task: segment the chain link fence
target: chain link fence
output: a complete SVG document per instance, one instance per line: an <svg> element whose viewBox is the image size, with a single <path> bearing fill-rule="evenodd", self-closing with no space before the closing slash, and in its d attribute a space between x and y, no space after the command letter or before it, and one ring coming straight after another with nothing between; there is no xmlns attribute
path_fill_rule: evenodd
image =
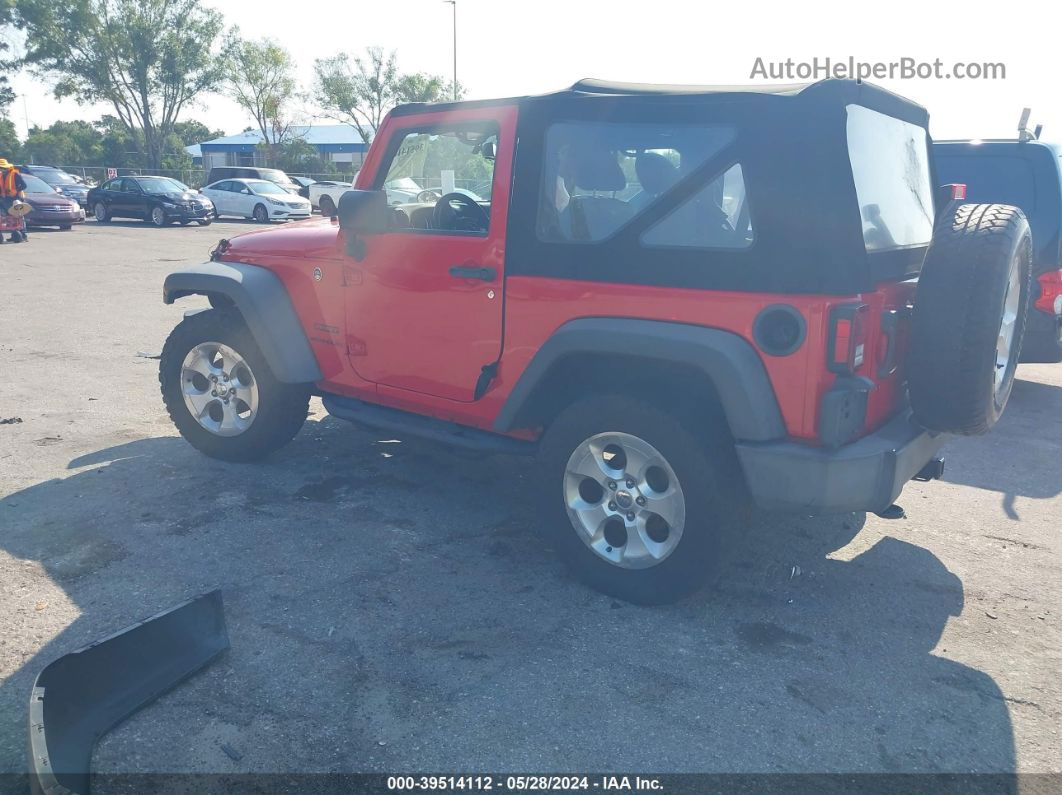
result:
<svg viewBox="0 0 1062 795"><path fill-rule="evenodd" d="M185 169L160 169L126 168L109 169L101 166L75 166L58 166L61 170L81 178L91 185L98 185L110 178L112 172L116 172L117 176L163 176L170 177L194 189L202 188L206 183L208 172L201 168ZM288 176L306 177L318 181L333 181L348 184L352 182L355 173L310 173L287 171Z"/></svg>

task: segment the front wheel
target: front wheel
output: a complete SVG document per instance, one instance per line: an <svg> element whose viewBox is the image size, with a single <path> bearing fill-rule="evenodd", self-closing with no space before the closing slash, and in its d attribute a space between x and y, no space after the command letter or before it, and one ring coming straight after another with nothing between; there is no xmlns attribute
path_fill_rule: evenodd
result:
<svg viewBox="0 0 1062 795"><path fill-rule="evenodd" d="M172 331L161 353L159 379L163 399L170 417L183 437L204 454L227 461L246 462L262 459L291 440L305 422L310 392L309 385L286 384L276 380L238 311L233 306L201 312L187 317Z"/></svg>
<svg viewBox="0 0 1062 795"><path fill-rule="evenodd" d="M208 226L213 222L213 218L205 218L198 221L198 224L203 227Z"/></svg>
<svg viewBox="0 0 1062 795"><path fill-rule="evenodd" d="M149 215L149 219L152 224L157 227L162 227L167 225L169 221L164 210L161 206L157 206L152 208Z"/></svg>
<svg viewBox="0 0 1062 795"><path fill-rule="evenodd" d="M106 223L110 221L111 217L105 204L98 202L94 206L94 215L97 221Z"/></svg>
<svg viewBox="0 0 1062 795"><path fill-rule="evenodd" d="M324 196L320 199L319 206L322 215L326 217L331 217L336 215L336 207L334 201L328 196Z"/></svg>
<svg viewBox="0 0 1062 795"><path fill-rule="evenodd" d="M255 206L252 216L254 221L261 223L266 223L269 219L268 211L264 205L259 204Z"/></svg>
<svg viewBox="0 0 1062 795"><path fill-rule="evenodd" d="M701 586L719 566L727 542L741 525L744 491L731 441L724 429L689 423L636 398L604 395L583 399L566 408L547 429L540 446L540 488L545 529L564 559L581 579L600 591L639 604L669 603Z"/></svg>

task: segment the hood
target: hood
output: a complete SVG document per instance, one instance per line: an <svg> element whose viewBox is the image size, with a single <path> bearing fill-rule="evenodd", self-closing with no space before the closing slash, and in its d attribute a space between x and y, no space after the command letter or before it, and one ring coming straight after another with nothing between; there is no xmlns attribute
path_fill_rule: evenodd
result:
<svg viewBox="0 0 1062 795"><path fill-rule="evenodd" d="M263 257L282 257L312 260L337 258L341 255L337 243L339 232L338 222L327 219L316 218L287 224L281 227L252 231L230 239L228 248L223 256L223 260L254 264Z"/></svg>
<svg viewBox="0 0 1062 795"><path fill-rule="evenodd" d="M69 199L57 194L31 193L27 192L25 195L27 202L34 207L56 207L56 206L73 209L76 203Z"/></svg>
<svg viewBox="0 0 1062 795"><path fill-rule="evenodd" d="M191 201L197 199L202 200L203 197L192 191L157 191L145 193L146 195L167 200L173 202Z"/></svg>

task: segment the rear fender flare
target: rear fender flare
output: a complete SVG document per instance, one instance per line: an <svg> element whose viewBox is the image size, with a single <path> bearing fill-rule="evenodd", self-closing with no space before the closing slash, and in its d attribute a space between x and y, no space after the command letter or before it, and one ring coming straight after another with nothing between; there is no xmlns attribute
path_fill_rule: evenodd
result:
<svg viewBox="0 0 1062 795"><path fill-rule="evenodd" d="M549 376L551 368L568 356L590 353L633 356L686 366L705 375L715 387L733 437L743 441L768 441L786 437L786 429L771 382L762 361L751 344L739 335L724 330L684 324L624 318L584 318L567 322L555 331L537 353L517 381L494 423L494 431L507 432L518 427L534 396L536 386Z"/></svg>
<svg viewBox="0 0 1062 795"><path fill-rule="evenodd" d="M169 274L164 283L163 302L170 305L179 298L194 294L226 296L239 310L277 379L286 383L313 383L322 379L322 374L287 291L278 277L268 269L254 265L238 263L208 262L195 267Z"/></svg>

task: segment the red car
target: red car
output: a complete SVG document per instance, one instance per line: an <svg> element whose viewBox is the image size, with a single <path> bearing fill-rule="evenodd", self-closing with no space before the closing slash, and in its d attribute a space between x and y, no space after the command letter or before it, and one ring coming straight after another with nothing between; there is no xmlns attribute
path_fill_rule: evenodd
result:
<svg viewBox="0 0 1062 795"><path fill-rule="evenodd" d="M320 394L329 413L356 423L490 452L534 456L527 485L542 505L536 520L575 570L596 588L639 603L673 600L707 578L752 505L804 513L887 511L909 479L939 477L946 435L984 433L996 422L1010 395L1030 292L1029 230L1021 211L1004 205L959 205L935 186L926 110L865 82L837 81L759 91L583 82L565 91L539 97L398 107L374 138L356 187L342 196L336 216L221 241L209 262L166 278L164 301L204 293L215 308L188 315L169 336L159 363L163 399L180 433L205 454L232 461L258 460L286 443L303 426L310 394ZM432 193L392 208L384 185L407 177Z"/></svg>
<svg viewBox="0 0 1062 795"><path fill-rule="evenodd" d="M25 220L28 227L42 227L55 226L64 231L70 230L73 224L85 222L85 213L77 202L62 195L53 187L40 178L30 174L21 174L26 185L25 200L33 207L32 212L27 215Z"/></svg>

